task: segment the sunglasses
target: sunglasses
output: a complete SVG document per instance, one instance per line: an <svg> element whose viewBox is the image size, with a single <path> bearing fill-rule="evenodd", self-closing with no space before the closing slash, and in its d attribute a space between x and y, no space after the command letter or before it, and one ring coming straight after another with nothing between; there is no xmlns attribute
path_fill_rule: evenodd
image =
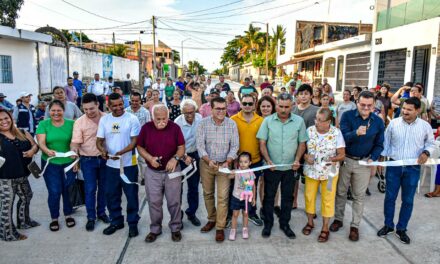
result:
<svg viewBox="0 0 440 264"><path fill-rule="evenodd" d="M243 104L242 102L243 106L252 106L255 104L252 102L243 102Z"/></svg>

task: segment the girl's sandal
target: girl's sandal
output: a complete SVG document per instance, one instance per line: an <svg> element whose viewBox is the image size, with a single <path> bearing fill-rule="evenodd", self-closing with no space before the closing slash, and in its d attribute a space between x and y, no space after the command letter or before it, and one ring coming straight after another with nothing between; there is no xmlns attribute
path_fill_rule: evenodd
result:
<svg viewBox="0 0 440 264"><path fill-rule="evenodd" d="M58 220L55 220L51 222L49 226L50 230L53 232L55 232L59 230L60 228Z"/></svg>
<svg viewBox="0 0 440 264"><path fill-rule="evenodd" d="M314 226L309 224L308 222L307 225L302 229L302 233L307 236L310 235L314 227Z"/></svg>
<svg viewBox="0 0 440 264"><path fill-rule="evenodd" d="M329 231L321 231L321 232L318 238L318 242L319 242L323 243L328 241L329 237Z"/></svg>

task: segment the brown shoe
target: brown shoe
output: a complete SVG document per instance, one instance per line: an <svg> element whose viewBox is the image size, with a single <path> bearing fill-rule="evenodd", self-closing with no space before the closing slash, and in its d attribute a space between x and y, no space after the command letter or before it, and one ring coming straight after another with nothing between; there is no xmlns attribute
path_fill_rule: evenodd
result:
<svg viewBox="0 0 440 264"><path fill-rule="evenodd" d="M211 222L209 221L205 226L201 228L201 232L204 233L206 233L210 231L214 228L216 224L215 222Z"/></svg>
<svg viewBox="0 0 440 264"><path fill-rule="evenodd" d="M175 232L172 232L171 237L172 241L177 242L181 241L182 237L181 232L179 231Z"/></svg>
<svg viewBox="0 0 440 264"><path fill-rule="evenodd" d="M225 238L224 231L225 230L216 230L216 236L215 238L216 242L223 242Z"/></svg>
<svg viewBox="0 0 440 264"><path fill-rule="evenodd" d="M334 220L334 221L331 225L329 229L331 230L329 231L336 232L342 227L343 227L343 222L338 220Z"/></svg>
<svg viewBox="0 0 440 264"><path fill-rule="evenodd" d="M151 233L151 232L146 236L145 241L145 242L150 243L154 242L161 233L155 234L156 233Z"/></svg>
<svg viewBox="0 0 440 264"><path fill-rule="evenodd" d="M352 227L350 229L349 239L352 241L354 241L354 242L359 240L359 235L358 228Z"/></svg>

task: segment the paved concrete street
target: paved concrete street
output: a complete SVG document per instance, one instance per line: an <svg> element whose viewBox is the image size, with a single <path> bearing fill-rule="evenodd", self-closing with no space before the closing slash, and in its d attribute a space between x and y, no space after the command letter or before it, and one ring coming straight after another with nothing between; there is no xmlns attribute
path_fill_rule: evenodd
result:
<svg viewBox="0 0 440 264"><path fill-rule="evenodd" d="M291 225L297 236L295 240L288 240L275 224L271 238L267 239L261 237L261 228L250 224L250 240L243 240L240 232L234 242L229 241L219 244L214 241L214 231L207 234L201 234L198 227L194 227L184 218L183 240L178 243L172 242L167 224L169 217L164 205L164 232L154 244L148 244L143 241L148 232L149 216L144 197L145 192L142 187L139 196L142 203L141 219L139 223L140 235L133 239L127 239L128 228L118 231L113 236L105 236L101 233L105 226L99 221L94 232L85 231L86 216L85 207L80 208L74 215L77 221L77 226L71 229L67 228L61 218L61 231L53 233L49 231L48 226L50 219L46 201L47 192L43 179L36 180L31 178L34 194L31 206L31 216L43 225L38 228L21 231L30 238L20 242L0 242L0 263L153 263L157 264L166 263L310 263L437 263L440 258L437 233L440 228L440 221L433 216L438 214L433 211L438 209L440 200L424 198L421 194L416 195L414 211L409 227L409 234L412 240L410 245L401 244L393 234L384 240L376 236L377 229L383 225L383 195L376 190L376 179L369 185L373 196L367 197L363 220L360 229L360 242L354 243L347 239L352 209L347 205L344 227L337 233L331 233L329 241L325 244L317 243L321 221L315 221L316 228L308 238L300 232L306 222L302 190L299 197L299 209L292 211ZM203 224L206 223L206 214L201 194L198 215ZM183 208L187 208L185 198ZM421 193L427 190L426 186Z"/></svg>

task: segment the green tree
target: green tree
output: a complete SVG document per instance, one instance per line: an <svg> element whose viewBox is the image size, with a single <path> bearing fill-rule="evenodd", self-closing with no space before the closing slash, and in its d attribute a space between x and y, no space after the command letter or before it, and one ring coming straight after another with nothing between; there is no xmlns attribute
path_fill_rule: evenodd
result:
<svg viewBox="0 0 440 264"><path fill-rule="evenodd" d="M180 63L180 55L179 51L173 49L172 51L173 53L173 62L176 63Z"/></svg>
<svg viewBox="0 0 440 264"><path fill-rule="evenodd" d="M0 25L6 26L14 28L16 27L16 20L19 16L18 17L18 12L21 8L24 2L24 0L1 0L0 3L0 10L1 14L0 19Z"/></svg>
<svg viewBox="0 0 440 264"><path fill-rule="evenodd" d="M226 47L221 57L221 61L219 62L223 65L225 65L228 63L232 64L232 65L240 63L240 64L244 62L244 58L243 57L239 57L239 53L241 48L239 41L240 41L241 36L239 36L228 42Z"/></svg>
<svg viewBox="0 0 440 264"><path fill-rule="evenodd" d="M126 56L127 48L128 47L123 44L116 44L113 48L113 46L105 48L99 51L106 54L109 54L115 56L124 57Z"/></svg>
<svg viewBox="0 0 440 264"><path fill-rule="evenodd" d="M188 61L188 68L189 72L193 73L194 74L203 74L207 71L199 62L194 60L195 61Z"/></svg>
<svg viewBox="0 0 440 264"><path fill-rule="evenodd" d="M251 63L255 59L256 55L260 53L264 48L265 44L265 34L261 32L259 27L255 27L251 24L250 23L248 30L246 30L244 36L240 37L239 39L239 43L241 48L239 53L239 57L243 57L248 62L250 58Z"/></svg>
<svg viewBox="0 0 440 264"><path fill-rule="evenodd" d="M73 34L67 30L63 29L61 31L66 38L69 42L79 42L80 38L83 43L89 43L93 42L87 35L82 32L81 33L79 32L74 31ZM80 37L81 35L81 39Z"/></svg>

